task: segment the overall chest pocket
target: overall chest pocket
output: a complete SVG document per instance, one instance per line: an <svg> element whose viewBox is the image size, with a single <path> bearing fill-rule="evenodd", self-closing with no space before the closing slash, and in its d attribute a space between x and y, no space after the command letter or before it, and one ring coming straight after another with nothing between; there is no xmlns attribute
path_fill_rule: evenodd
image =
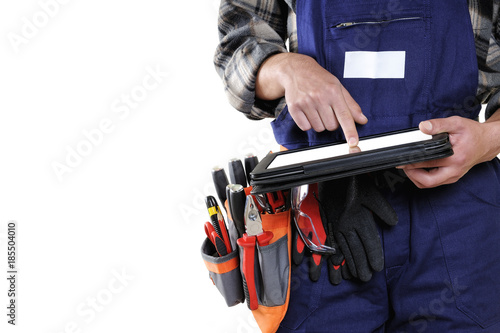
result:
<svg viewBox="0 0 500 333"><path fill-rule="evenodd" d="M422 11L410 11L384 18L361 14L350 17L331 17L327 19L326 36L326 63L327 69L340 79L342 83L361 107L363 111L370 119L386 118L397 119L409 119L410 115L427 113L427 100L430 44L429 43L428 21Z"/></svg>

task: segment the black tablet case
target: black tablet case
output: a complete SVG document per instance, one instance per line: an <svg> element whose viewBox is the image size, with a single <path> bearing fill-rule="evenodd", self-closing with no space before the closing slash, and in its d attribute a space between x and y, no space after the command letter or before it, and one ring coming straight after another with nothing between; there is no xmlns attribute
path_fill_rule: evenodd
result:
<svg viewBox="0 0 500 333"><path fill-rule="evenodd" d="M250 174L250 183L253 187L252 193L256 194L288 189L297 186L330 180L360 174L382 170L398 166L451 156L453 152L447 133L433 135L432 139L407 144L397 145L391 147L355 153L303 163L294 164L276 168L266 169L277 156L283 154L292 154L299 151L346 143L342 142L274 153L270 153L258 164ZM409 130L386 133L362 138L367 139L414 130Z"/></svg>

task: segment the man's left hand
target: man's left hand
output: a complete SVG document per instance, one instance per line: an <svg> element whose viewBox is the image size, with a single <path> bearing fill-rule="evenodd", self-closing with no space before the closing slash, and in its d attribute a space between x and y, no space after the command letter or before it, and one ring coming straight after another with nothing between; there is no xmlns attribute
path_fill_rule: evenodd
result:
<svg viewBox="0 0 500 333"><path fill-rule="evenodd" d="M418 188L431 188L441 185L453 183L457 181L471 169L475 165L479 163L491 160L500 153L500 112L496 112L487 122L482 123L466 118L455 116L447 118L433 119L426 121L420 123L419 128L424 133L432 135L445 132L449 133L449 139L454 152L452 156L446 158L411 164L399 167L404 170L406 174Z"/></svg>

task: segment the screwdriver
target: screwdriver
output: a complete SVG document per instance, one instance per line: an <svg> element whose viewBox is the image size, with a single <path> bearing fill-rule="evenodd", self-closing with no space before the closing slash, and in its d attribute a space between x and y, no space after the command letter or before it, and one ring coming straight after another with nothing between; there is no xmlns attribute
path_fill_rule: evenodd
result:
<svg viewBox="0 0 500 333"><path fill-rule="evenodd" d="M229 184L227 187L227 195L229 203L228 205L231 216L235 226L238 233L238 238L242 237L245 232L244 212L246 200L246 195L243 186L239 184Z"/></svg>
<svg viewBox="0 0 500 333"><path fill-rule="evenodd" d="M205 201L208 211L210 218L210 220L218 236L222 238L222 235L219 224L219 220L218 216L219 212L218 205L213 196L207 196Z"/></svg>
<svg viewBox="0 0 500 333"><path fill-rule="evenodd" d="M218 166L215 166L212 170L212 177L218 198L224 207L224 203L227 199L226 192L226 186L229 184L228 179L226 174L223 168Z"/></svg>
<svg viewBox="0 0 500 333"><path fill-rule="evenodd" d="M245 158L244 160L244 164L245 168L246 178L249 184L251 179L250 176L250 174L258 163L258 158L252 154L248 154Z"/></svg>
<svg viewBox="0 0 500 333"><path fill-rule="evenodd" d="M206 205L209 213L210 219L216 233L223 241L227 250L227 254L231 252L231 246L228 231L225 225L224 218L222 214L215 198L211 195L206 197Z"/></svg>
<svg viewBox="0 0 500 333"><path fill-rule="evenodd" d="M229 160L228 165L230 180L232 184L239 184L245 187L247 186L246 177L243 165L241 160L237 158L232 158L234 159Z"/></svg>

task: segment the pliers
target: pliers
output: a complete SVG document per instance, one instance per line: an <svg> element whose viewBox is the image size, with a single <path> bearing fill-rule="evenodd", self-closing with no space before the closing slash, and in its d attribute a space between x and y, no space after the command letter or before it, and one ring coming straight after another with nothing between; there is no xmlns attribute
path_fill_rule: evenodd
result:
<svg viewBox="0 0 500 333"><path fill-rule="evenodd" d="M245 295L247 299L248 305L251 310L256 310L258 307L258 301L255 280L255 248L257 243L261 247L269 245L269 243L274 236L272 232L263 230L261 217L256 205L251 195L246 196L244 219L246 232L241 238L237 240L238 245L243 249L243 260L242 264L243 278L246 283L245 290Z"/></svg>

